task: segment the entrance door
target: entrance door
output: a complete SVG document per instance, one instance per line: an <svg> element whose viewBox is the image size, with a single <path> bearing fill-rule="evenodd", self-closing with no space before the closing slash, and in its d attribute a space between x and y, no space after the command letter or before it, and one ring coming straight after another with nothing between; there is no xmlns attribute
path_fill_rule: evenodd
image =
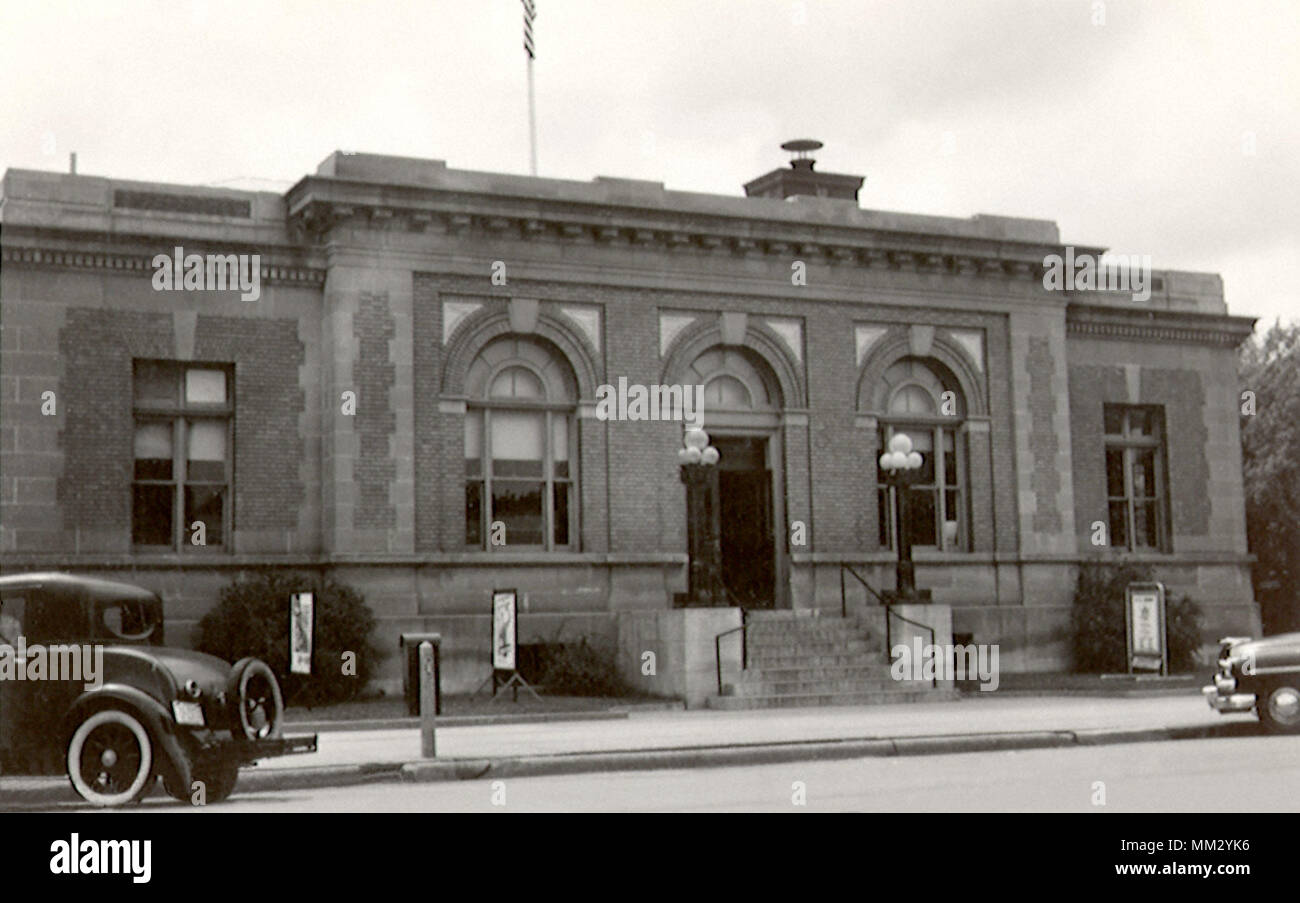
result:
<svg viewBox="0 0 1300 903"><path fill-rule="evenodd" d="M772 472L765 467L765 440L756 438L715 437L712 441L719 451L719 501L722 580L733 600L744 608L771 608L774 604L774 549L772 503Z"/></svg>

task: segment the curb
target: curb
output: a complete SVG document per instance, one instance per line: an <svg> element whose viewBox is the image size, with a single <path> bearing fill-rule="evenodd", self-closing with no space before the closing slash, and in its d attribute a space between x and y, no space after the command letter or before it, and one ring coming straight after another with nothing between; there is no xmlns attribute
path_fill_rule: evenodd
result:
<svg viewBox="0 0 1300 903"><path fill-rule="evenodd" d="M792 762L1016 750L1262 735L1261 727L1250 722L1164 728L1064 730L782 742L640 750L626 750L492 758L471 758L245 771L240 777L240 793L343 787L379 783L416 783L639 770L654 770L772 764ZM80 802L65 781L50 780L49 785L5 791L3 808L49 804L68 805Z"/></svg>
<svg viewBox="0 0 1300 903"><path fill-rule="evenodd" d="M438 716L436 722L439 728L465 726L499 725L569 721L625 720L631 716L627 711L610 710L594 712L525 713L509 715L482 715ZM420 717L410 717L337 721L285 721L283 727L288 732L309 732L318 733L367 730L395 730L418 729L420 725Z"/></svg>

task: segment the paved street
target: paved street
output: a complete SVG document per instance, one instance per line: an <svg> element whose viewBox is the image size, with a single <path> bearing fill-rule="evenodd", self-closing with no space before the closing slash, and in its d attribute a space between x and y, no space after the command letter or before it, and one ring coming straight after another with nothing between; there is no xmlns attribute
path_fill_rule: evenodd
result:
<svg viewBox="0 0 1300 903"><path fill-rule="evenodd" d="M1300 738L1263 736L1092 747L798 763L745 767L614 773L505 779L505 805L494 805L491 797L502 789L487 780L418 784L386 784L329 789L238 794L225 804L202 810L155 798L143 805L158 812L362 812L719 811L869 811L873 812L1128 811L1300 811ZM792 785L805 782L807 807L794 806ZM1097 780L1105 783L1106 806L1091 804Z"/></svg>

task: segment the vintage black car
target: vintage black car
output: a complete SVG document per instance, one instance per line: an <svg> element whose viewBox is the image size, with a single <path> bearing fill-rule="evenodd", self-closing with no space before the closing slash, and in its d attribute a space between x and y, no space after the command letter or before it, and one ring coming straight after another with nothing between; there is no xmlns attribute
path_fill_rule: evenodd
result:
<svg viewBox="0 0 1300 903"><path fill-rule="evenodd" d="M1211 707L1222 713L1247 712L1254 710L1261 722L1270 730L1281 733L1300 733L1300 633L1289 633L1253 640L1248 637L1227 637L1222 640L1213 685L1204 687L1202 691Z"/></svg>
<svg viewBox="0 0 1300 903"><path fill-rule="evenodd" d="M175 798L190 801L200 780L206 803L224 799L235 789L240 767L264 758L316 750L316 736L282 737L283 702L278 681L269 666L252 657L233 664L207 654L164 646L163 603L157 594L130 584L57 573L31 573L0 576L0 774L67 774L76 793L95 806L117 806L143 799L161 778L166 791Z"/></svg>

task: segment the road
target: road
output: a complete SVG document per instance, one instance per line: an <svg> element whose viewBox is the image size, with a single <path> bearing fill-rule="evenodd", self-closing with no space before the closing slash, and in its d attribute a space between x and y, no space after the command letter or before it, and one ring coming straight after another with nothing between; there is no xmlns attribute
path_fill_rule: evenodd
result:
<svg viewBox="0 0 1300 903"><path fill-rule="evenodd" d="M490 780L416 784L377 784L355 787L240 794L223 804L200 809L156 798L146 801L143 808L160 812L327 812L780 811L960 812L1089 811L1255 812L1260 811L1300 811L1300 737L1251 737L933 756L917 756L706 769L628 772L508 779L496 785ZM807 804L795 805L795 782L803 782ZM1105 805L1095 805L1098 781L1104 783Z"/></svg>

